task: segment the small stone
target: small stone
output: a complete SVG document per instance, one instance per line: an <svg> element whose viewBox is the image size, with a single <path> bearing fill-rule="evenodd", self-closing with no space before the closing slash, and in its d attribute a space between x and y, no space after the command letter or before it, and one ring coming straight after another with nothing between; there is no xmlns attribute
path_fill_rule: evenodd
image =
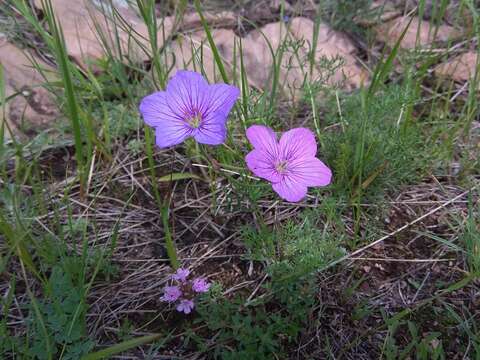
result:
<svg viewBox="0 0 480 360"><path fill-rule="evenodd" d="M375 27L375 31L377 35L377 39L385 43L390 47L394 47L405 29L408 25L408 28L401 42L400 47L403 49L415 49L417 46L421 48L429 47L435 42L447 42L457 39L462 36L462 33L454 27L447 25L441 25L436 28L429 22L416 17L411 18L406 16L402 16L389 21ZM411 21L409 26L410 19Z"/></svg>

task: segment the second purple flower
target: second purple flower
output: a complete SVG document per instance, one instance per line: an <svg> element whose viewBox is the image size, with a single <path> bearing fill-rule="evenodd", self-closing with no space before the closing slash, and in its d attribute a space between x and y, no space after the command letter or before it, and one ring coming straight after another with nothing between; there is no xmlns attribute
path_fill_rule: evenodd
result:
<svg viewBox="0 0 480 360"><path fill-rule="evenodd" d="M295 128L284 133L278 142L276 135L272 129L262 125L253 125L247 129L246 136L254 148L246 157L247 166L255 175L271 182L273 190L282 198L291 202L298 202L306 196L308 187L325 186L331 182L332 172L323 162L316 158L317 146L314 134L307 128Z"/></svg>

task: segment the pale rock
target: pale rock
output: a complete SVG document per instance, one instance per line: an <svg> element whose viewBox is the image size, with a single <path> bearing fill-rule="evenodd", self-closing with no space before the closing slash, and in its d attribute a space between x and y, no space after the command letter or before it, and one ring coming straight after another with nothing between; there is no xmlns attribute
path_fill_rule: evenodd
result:
<svg viewBox="0 0 480 360"><path fill-rule="evenodd" d="M341 59L335 62L336 67L333 73L327 79L327 84L342 87L350 90L358 88L368 82L368 74L366 70L358 64L355 56L357 49L349 38L341 32L335 31L325 24L320 24L319 32L315 49L315 61L318 71L321 72L321 67L318 65L321 64L323 59L332 60ZM290 30L295 37L300 40L304 40L304 51L308 53L311 49L315 25L312 20L301 17L298 17L291 20Z"/></svg>
<svg viewBox="0 0 480 360"><path fill-rule="evenodd" d="M445 42L456 40L463 34L454 27L447 25L439 25L438 27L433 25L428 21L422 20L417 17L414 17L411 22L400 45L401 49L415 49L416 47L425 48L429 47L435 42ZM405 29L409 25L410 17L402 16L386 22L374 28L377 35L377 39L383 42L388 46L393 48L399 39Z"/></svg>
<svg viewBox="0 0 480 360"><path fill-rule="evenodd" d="M463 83L469 80L474 77L476 70L478 66L478 53L474 51L470 51L454 57L446 62L438 65L434 70L435 75L441 77L446 78L450 78L457 82Z"/></svg>
<svg viewBox="0 0 480 360"><path fill-rule="evenodd" d="M0 47L0 62L4 71L5 83L5 95L7 98L13 95L16 95L8 101L1 113L5 113L5 120L15 136L19 136L30 135L47 128L59 117L59 111L53 95L45 88L41 86L47 79L52 80L56 78L56 70L52 67L44 62L33 52L21 49L6 40L1 42ZM35 62L42 70L44 75L33 66ZM6 129L5 134L9 137L10 133Z"/></svg>
<svg viewBox="0 0 480 360"><path fill-rule="evenodd" d="M114 5L118 14L109 7L106 3L88 0L51 0L53 10L55 16L63 31L67 48L68 55L84 69L90 68L96 70L95 62L106 57L109 52L114 56L118 58L120 54L119 50L132 61L136 62L150 60L150 55L141 48L149 48L149 38L147 26L128 5L126 2L115 1ZM169 36L173 28L173 19L166 18L158 23L159 31L166 36L157 36L157 46L161 47L165 38ZM130 28L114 25L119 22L118 13ZM37 8L43 10L43 2L39 0L33 1Z"/></svg>

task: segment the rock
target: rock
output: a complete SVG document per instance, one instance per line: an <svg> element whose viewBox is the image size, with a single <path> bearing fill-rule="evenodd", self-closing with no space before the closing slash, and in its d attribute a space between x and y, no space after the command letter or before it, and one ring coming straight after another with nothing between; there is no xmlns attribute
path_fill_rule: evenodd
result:
<svg viewBox="0 0 480 360"><path fill-rule="evenodd" d="M32 52L21 49L9 42L5 41L0 46L0 62L4 70L5 82L5 96L8 97L17 94L6 105L4 122L5 120L15 136L30 135L47 128L58 118L60 114L57 105L53 96L48 90L40 86L45 80L41 73L33 66L32 60L42 68L46 77L52 80L55 78L56 70L44 62ZM10 134L6 131L7 136Z"/></svg>
<svg viewBox="0 0 480 360"><path fill-rule="evenodd" d="M258 55L262 48L258 43L246 38L242 39L236 35L232 30L224 29L212 30L212 36L230 81L235 77L240 78L240 41L242 44L243 58L244 66L248 75L248 80L250 85L259 89L265 86L270 68L268 63L262 63L261 59ZM210 82L223 82L218 66L215 61L208 41L204 31L198 31L188 35L179 35L172 43L168 50L168 65L173 67L172 74L177 70L186 69L203 73Z"/></svg>
<svg viewBox="0 0 480 360"><path fill-rule="evenodd" d="M430 22L414 17L407 30L400 46L403 49L415 49L417 44L417 31L418 33L418 47L428 47L435 42L447 42L457 39L461 36L461 32L451 26L445 25L441 25L437 27L430 24ZM402 16L384 23L374 28L377 35L377 39L385 43L390 47L394 47L402 33L409 23L410 17Z"/></svg>
<svg viewBox="0 0 480 360"><path fill-rule="evenodd" d="M315 62L317 70L321 73L321 65L324 60L334 61L336 66L326 81L328 85L339 86L351 90L357 88L368 82L368 75L367 71L358 65L355 55L357 50L352 41L343 33L335 31L325 24L320 24L317 42L315 50ZM293 35L299 40L304 42L304 49L307 53L311 50L311 46L314 30L314 23L309 19L299 17L292 19L290 29ZM325 75L319 74L323 77Z"/></svg>
<svg viewBox="0 0 480 360"><path fill-rule="evenodd" d="M473 24L473 20L472 13L467 6L459 0L449 0L446 4L446 9L441 9L444 5L443 1L433 0L422 0L424 3L424 8L423 17L428 20L438 16L439 12L442 11L442 17L449 25L459 25L471 28ZM422 4L419 0L392 0L394 1L389 1L392 5L401 8L406 13L418 9Z"/></svg>
<svg viewBox="0 0 480 360"><path fill-rule="evenodd" d="M122 56L126 56L128 60L137 63L149 61L152 56L142 48L150 49L148 29L143 21L126 0L113 0L111 6L107 0L52 0L53 10L63 30L69 56L84 69L90 68L96 71L101 70L95 66L95 62L106 57L108 52L118 58L120 54L118 50L120 44ZM209 13L204 14L206 21L212 26L232 27L236 24L237 18L233 12L225 11L217 14ZM158 24L157 45L160 49L164 45L164 41L173 33L175 26L174 16L156 20ZM195 13L187 13L177 27L177 30L186 31L198 30L202 27L199 15ZM121 22L118 15L135 31L129 31L125 25L119 26L114 25ZM43 10L42 0L34 0L36 7Z"/></svg>
<svg viewBox="0 0 480 360"><path fill-rule="evenodd" d="M63 30L69 56L84 69L91 68L98 70L95 66L96 61L107 56L106 47L117 58L120 54L118 50L119 46L123 55L135 62L150 60L150 56L142 50L140 44L149 49L147 26L143 22L129 6L127 2L117 0L113 2L115 8L125 21L135 32L129 31L123 26L115 26L119 21L115 11L106 2L86 0L51 0L54 13L57 20ZM173 20L166 17L163 23L159 21L159 35L157 39L157 45L161 47L165 38L169 36L173 28ZM38 9L43 10L43 1L35 0L34 4Z"/></svg>
<svg viewBox="0 0 480 360"><path fill-rule="evenodd" d="M301 97L305 81L312 82L317 81L321 83L342 87L349 90L359 87L368 77L366 72L357 65L353 55L356 49L350 40L342 34L333 30L325 24L320 24L313 66L310 70L310 60L308 55L311 50L315 24L309 19L301 17L295 17L287 25L283 22L270 23L257 30L250 32L242 41L244 61L248 76L251 82L264 89L268 89L272 85L274 60L271 52L282 55L279 71L279 84L281 89L286 97L295 101ZM335 68L327 72L321 65L326 61L335 62ZM279 47L287 44L280 52Z"/></svg>
<svg viewBox="0 0 480 360"><path fill-rule="evenodd" d="M314 23L309 19L296 17L288 25L283 22L270 23L257 30L253 30L243 38L237 37L232 30L224 29L213 30L212 35L230 80L240 77L240 43L242 48L244 66L249 84L259 89L269 89L272 83L273 75L274 58L272 52L278 57L281 51L282 55L279 71L279 88L285 97L294 100L298 100L301 94L305 80L310 82L319 81L329 85L342 86L347 89L357 88L368 79L367 73L357 64L354 56L356 49L351 41L344 35L331 29L326 24L321 24L315 54L313 66L310 70L310 61L308 57L314 32ZM173 70L186 69L204 73L210 82L222 80L204 31L198 31L191 34L177 37L173 42L170 48L169 65L173 66ZM334 70L326 72L321 66L326 60L336 62ZM289 44L280 51L281 44Z"/></svg>
<svg viewBox="0 0 480 360"><path fill-rule="evenodd" d="M250 54L253 59L248 59L246 69L249 79L260 85L264 89L269 89L272 85L274 60L278 62L279 48L284 41L292 40L292 36L287 29L284 22L269 23L258 30L254 30L247 34L242 44L243 49L249 50L244 56ZM302 85L304 78L302 75L303 68L299 63L299 61L292 53L292 49L284 48L282 51L282 56L279 68L279 89L288 98L295 99L298 90ZM299 59L307 59L302 49L299 49ZM276 60L272 55L272 51L277 56ZM309 68L305 63L304 67Z"/></svg>
<svg viewBox="0 0 480 360"><path fill-rule="evenodd" d="M478 65L478 53L474 51L470 51L457 56L444 63L438 65L434 70L434 74L440 77L446 78L450 78L457 82L463 83L471 79L475 74L476 69Z"/></svg>
<svg viewBox="0 0 480 360"><path fill-rule="evenodd" d="M168 63L172 68L172 75L176 70L185 69L203 73L210 82L215 82L222 81L221 75L217 65L214 60L213 53L208 43L206 35L204 31L199 31L186 35L178 35L167 50L168 56ZM212 32L213 38L220 53L227 45L222 44L223 39L227 40L236 38L233 31L221 29ZM230 75L232 73L227 59L223 56L223 64Z"/></svg>
<svg viewBox="0 0 480 360"><path fill-rule="evenodd" d="M240 77L240 43L242 43L244 65L250 85L258 88L267 89L272 85L274 60L272 52L276 53L280 46L284 46L281 50L282 56L279 74L279 87L286 97L296 100L299 96L305 81L319 81L329 85L342 86L348 89L357 88L368 78L367 73L356 63L355 54L356 48L346 36L333 30L325 24L321 24L312 66L309 58L315 25L310 19L299 17L292 19L289 23L281 22L271 23L249 33L242 39L226 27L234 26L237 21L236 15L227 11L217 14L205 13L205 18L212 27L219 26L223 29L213 29L212 35L230 78ZM118 33L121 52L131 60L139 62L149 60L149 57L135 41L144 42L143 46L149 49L147 28L125 1L115 0L113 4L118 12L140 37L115 26L110 17L116 12L99 0L80 0L73 2L65 0L52 0L52 5L56 16L63 29L69 55L83 68L106 56L105 46L115 56L119 55L117 43L113 34ZM201 24L198 13L186 14L178 26L184 33L177 36L168 47L168 61L175 71L184 68L204 73L210 81L221 81L221 77ZM158 36L158 46L162 47L164 39L174 31L174 18L164 18L165 36ZM326 61L335 62L334 69L327 71L320 65ZM42 8L42 0L35 0L36 6ZM105 39L103 45L99 38ZM105 35L99 36L98 31Z"/></svg>
<svg viewBox="0 0 480 360"><path fill-rule="evenodd" d="M238 22L238 17L232 12L228 11L221 11L223 12L215 13L207 12L203 13L204 17L206 21L210 27L233 28ZM183 17L179 30L181 31L185 31L203 29L200 18L199 14L195 12L193 13L186 13Z"/></svg>

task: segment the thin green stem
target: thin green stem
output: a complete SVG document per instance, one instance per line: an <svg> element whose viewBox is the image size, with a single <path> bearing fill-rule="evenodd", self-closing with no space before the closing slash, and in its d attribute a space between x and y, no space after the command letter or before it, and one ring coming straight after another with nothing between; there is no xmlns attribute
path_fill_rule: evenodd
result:
<svg viewBox="0 0 480 360"><path fill-rule="evenodd" d="M149 166L153 190L156 201L161 214L163 229L164 227L165 243L166 250L171 264L174 269L178 269L180 265L177 255L176 248L170 228L169 219L169 204L168 198L162 201L162 199L157 186L157 175L156 177L153 155L152 136L151 129L146 126L145 129L145 135L147 159Z"/></svg>
<svg viewBox="0 0 480 360"><path fill-rule="evenodd" d="M162 223L163 225L165 236L165 244L166 250L172 266L175 270L179 268L180 264L178 260L176 248L170 228L169 221L169 209L168 202L165 202L162 207L161 210Z"/></svg>
<svg viewBox="0 0 480 360"><path fill-rule="evenodd" d="M212 196L211 213L214 214L214 210L216 207L216 203L217 203L215 195L215 191L216 175L215 167L207 150L203 145L196 143L196 149L198 153L199 159L204 158L207 164L208 168L208 177L210 186L210 190L212 194Z"/></svg>

